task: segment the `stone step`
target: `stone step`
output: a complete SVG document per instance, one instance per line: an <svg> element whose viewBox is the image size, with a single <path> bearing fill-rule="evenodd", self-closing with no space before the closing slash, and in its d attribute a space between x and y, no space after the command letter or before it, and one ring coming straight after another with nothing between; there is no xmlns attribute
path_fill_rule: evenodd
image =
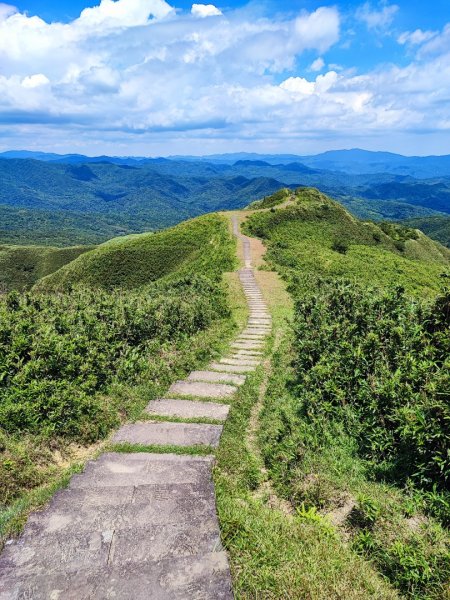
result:
<svg viewBox="0 0 450 600"><path fill-rule="evenodd" d="M229 361L233 361L237 364L255 366L260 365L261 361L259 356L242 356L241 354L235 353L236 354L231 354L220 360L219 362L229 363Z"/></svg>
<svg viewBox="0 0 450 600"><path fill-rule="evenodd" d="M61 532L22 537L6 546L0 558L0 573L12 572L18 577L31 574L50 573L64 569L67 573L91 566L123 565L135 563L146 563L169 558L205 554L221 550L220 534L217 518L200 517L161 525L141 524L137 527L122 528L119 516L116 523L106 524L113 529L81 531L72 529Z"/></svg>
<svg viewBox="0 0 450 600"><path fill-rule="evenodd" d="M65 494L61 495L44 510L34 513L30 516L21 539L24 544L39 544L38 540L43 537L69 535L90 532L103 532L125 530L147 526L188 523L195 519L216 522L214 487L211 481L206 479L200 484L174 484L110 486L93 488L89 486L82 488L69 488ZM115 502L110 498L117 495L120 501ZM126 494L120 493L122 489Z"/></svg>
<svg viewBox="0 0 450 600"><path fill-rule="evenodd" d="M235 353L236 357L245 357L258 358L262 357L263 353L262 351L256 350L238 349Z"/></svg>
<svg viewBox="0 0 450 600"><path fill-rule="evenodd" d="M208 383L188 381L176 381L170 388L167 395L187 396L207 398L228 398L234 395L237 391L237 387L232 385L226 384Z"/></svg>
<svg viewBox="0 0 450 600"><path fill-rule="evenodd" d="M189 381L203 381L215 383L227 383L239 386L244 384L246 379L245 376L239 375L232 375L220 374L216 372L203 370L204 371L195 371L191 372L187 379Z"/></svg>
<svg viewBox="0 0 450 600"><path fill-rule="evenodd" d="M225 552L213 552L207 554L139 563L135 562L123 565L110 565L106 567L88 566L77 571L67 572L63 569L47 573L18 576L9 572L0 575L0 600L17 600L21 599L44 600L105 600L114 598L118 600L184 600L197 598L203 600L233 600L227 556Z"/></svg>
<svg viewBox="0 0 450 600"><path fill-rule="evenodd" d="M234 342L231 346L231 348L238 349L260 349L264 348L265 344L263 341L239 341L239 338L238 341Z"/></svg>
<svg viewBox="0 0 450 600"><path fill-rule="evenodd" d="M112 443L127 443L139 445L171 445L184 447L202 445L218 447L222 430L222 425L168 422L157 422L141 422L125 424L116 432L112 438Z"/></svg>
<svg viewBox="0 0 450 600"><path fill-rule="evenodd" d="M84 473L71 477L70 488L79 488L137 486L156 484L204 484L211 480L211 468L214 460L214 456L195 456L168 454L157 454L145 453L106 453L100 456L96 461L92 461L87 464Z"/></svg>
<svg viewBox="0 0 450 600"><path fill-rule="evenodd" d="M210 368L215 370L219 372L236 373L249 373L255 370L256 367L249 365L239 365L216 363L211 363Z"/></svg>
<svg viewBox="0 0 450 600"><path fill-rule="evenodd" d="M176 399L156 399L148 404L144 412L150 414L155 414L161 416L170 416L184 418L208 418L225 421L229 412L230 407L225 404L210 403Z"/></svg>

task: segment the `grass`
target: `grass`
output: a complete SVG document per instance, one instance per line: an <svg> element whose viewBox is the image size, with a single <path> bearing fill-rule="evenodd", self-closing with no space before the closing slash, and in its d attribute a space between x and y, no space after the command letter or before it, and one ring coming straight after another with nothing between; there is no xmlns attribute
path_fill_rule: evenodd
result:
<svg viewBox="0 0 450 600"><path fill-rule="evenodd" d="M249 234L258 236L266 242L268 249L266 257L268 264L279 271L286 278L300 275L305 278L318 276L353 279L365 284L382 288L393 284L404 286L410 294L423 297L429 297L437 293L441 285L441 274L449 270L450 254L447 249L418 232L399 226L391 225L387 233L378 225L357 220L341 206L316 190L304 189L297 191L288 207L250 212L244 228Z"/></svg>
<svg viewBox="0 0 450 600"><path fill-rule="evenodd" d="M296 599L348 598L352 599L379 598L391 599L398 598L397 594L369 564L341 542L337 536L318 517L310 518L307 514L290 515L275 507L273 495L265 493L264 485L267 475L257 453L252 450L248 435L253 406L258 402L260 390L265 378L264 368L260 367L255 373L251 375L234 400L218 451L214 477L223 544L229 553L233 579L235 599Z"/></svg>
<svg viewBox="0 0 450 600"><path fill-rule="evenodd" d="M94 246L80 246L64 248L59 248L39 246L22 246L0 245L0 293L15 289L22 291L30 288L40 279L54 272L83 254L92 250Z"/></svg>
<svg viewBox="0 0 450 600"><path fill-rule="evenodd" d="M130 453L148 453L169 454L201 456L206 456L214 453L214 448L204 445L182 447L174 445L149 445L125 443L120 443L116 444L109 444L103 449L107 452Z"/></svg>
<svg viewBox="0 0 450 600"><path fill-rule="evenodd" d="M117 238L99 246L55 273L41 280L37 285L37 289L47 291L65 289L77 284L87 285L91 287L134 289L154 281L199 273L214 278L234 269L234 243L227 229L225 217L214 214L190 220L158 233L139 234Z"/></svg>

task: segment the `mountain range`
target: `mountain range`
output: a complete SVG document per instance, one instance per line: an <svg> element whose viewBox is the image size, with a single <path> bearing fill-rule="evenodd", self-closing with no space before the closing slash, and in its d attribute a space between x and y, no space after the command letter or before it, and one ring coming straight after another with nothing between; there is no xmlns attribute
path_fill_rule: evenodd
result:
<svg viewBox="0 0 450 600"><path fill-rule="evenodd" d="M188 156L163 158L88 156L75 154L63 155L23 151L11 151L0 154L0 243L70 245L101 242L114 236L158 229L204 213L220 210L240 208L283 187L315 187L339 201L359 218L377 220L387 219L394 220L450 215L450 156L434 157L408 157L387 153L349 150L328 152L314 156L234 154L199 157Z"/></svg>

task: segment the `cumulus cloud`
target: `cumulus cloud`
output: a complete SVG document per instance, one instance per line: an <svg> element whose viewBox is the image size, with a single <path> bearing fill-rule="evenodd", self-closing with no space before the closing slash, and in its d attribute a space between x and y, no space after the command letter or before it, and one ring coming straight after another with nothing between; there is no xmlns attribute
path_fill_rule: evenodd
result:
<svg viewBox="0 0 450 600"><path fill-rule="evenodd" d="M46 85L50 83L50 81L45 75L41 74L33 74L35 75L25 77L22 81L21 85L25 88L31 89Z"/></svg>
<svg viewBox="0 0 450 600"><path fill-rule="evenodd" d="M206 5L204 4L193 4L192 6L191 13L196 17L203 18L213 16L218 16L222 15L222 11L215 6L211 4Z"/></svg>
<svg viewBox="0 0 450 600"><path fill-rule="evenodd" d="M14 6L7 4L3 3L0 3L0 21L7 18L8 17L17 12L17 8Z"/></svg>
<svg viewBox="0 0 450 600"><path fill-rule="evenodd" d="M357 9L356 14L356 18L364 22L369 29L373 29L382 30L388 28L392 23L396 14L399 10L399 6L394 4L390 5L385 2L381 2L377 7L373 7L370 2L366 2Z"/></svg>
<svg viewBox="0 0 450 600"><path fill-rule="evenodd" d="M0 22L0 54L2 58L0 81L0 129L4 141L12 131L26 139L46 139L57 148L61 140L84 140L85 146L109 139L115 153L129 153L134 143L160 143L164 140L175 140L179 147L197 137L203 139L202 148L212 140L232 140L236 144L246 140L264 139L283 144L283 140L359 131L361 135L426 128L450 129L448 94L450 87L450 26L420 44L418 56L407 67L389 67L358 75L354 71L330 66L326 73L324 55L340 38L340 14L335 7L323 7L314 11L264 18L249 11L227 11L219 18L191 18L163 0L103 0L99 6L84 10L79 18L69 23L47 23L42 19L11 11ZM319 56L310 67L311 76L298 76L299 57L305 52ZM370 22L374 28L388 22L385 18Z"/></svg>

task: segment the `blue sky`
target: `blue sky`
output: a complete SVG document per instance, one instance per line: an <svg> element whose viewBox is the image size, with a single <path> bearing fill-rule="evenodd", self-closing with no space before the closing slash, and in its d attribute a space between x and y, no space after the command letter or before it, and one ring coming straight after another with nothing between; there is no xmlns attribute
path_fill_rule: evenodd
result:
<svg viewBox="0 0 450 600"><path fill-rule="evenodd" d="M335 148L361 147L413 154L450 154L450 9L448 0L433 0L432 5L416 0L387 0L332 2L309 0L242 2L231 0L211 4L160 0L62 0L58 2L23 0L10 4L0 2L0 149L25 148L64 152L160 155L174 153L204 153L243 150L247 151L312 153Z"/></svg>

